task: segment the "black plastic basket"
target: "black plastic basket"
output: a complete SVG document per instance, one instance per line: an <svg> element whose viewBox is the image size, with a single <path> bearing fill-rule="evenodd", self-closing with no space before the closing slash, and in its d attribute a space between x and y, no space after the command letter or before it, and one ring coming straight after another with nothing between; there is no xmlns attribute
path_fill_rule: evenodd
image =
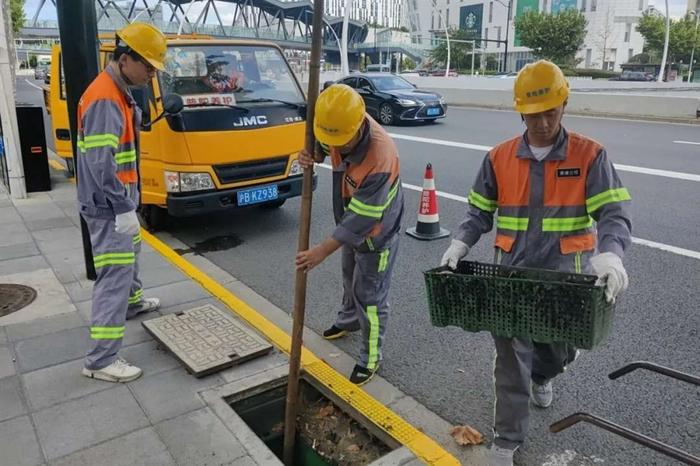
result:
<svg viewBox="0 0 700 466"><path fill-rule="evenodd" d="M543 343L566 342L583 349L592 349L609 335L612 325L614 305L606 302L604 285L596 285L596 276L545 270L522 268L467 261L462 261L453 273L446 266L424 272L432 325L439 327L457 326L471 332L489 331L498 336L509 337L519 336Z"/></svg>

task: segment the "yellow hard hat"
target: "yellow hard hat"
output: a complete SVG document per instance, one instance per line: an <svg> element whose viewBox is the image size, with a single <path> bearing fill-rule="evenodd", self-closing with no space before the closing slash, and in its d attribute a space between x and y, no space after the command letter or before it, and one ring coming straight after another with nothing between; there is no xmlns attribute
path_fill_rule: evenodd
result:
<svg viewBox="0 0 700 466"><path fill-rule="evenodd" d="M543 112L560 106L567 100L569 93L569 85L561 69L553 63L545 60L541 60L534 63L528 64L518 73L514 85L514 109L521 114L530 114Z"/></svg>
<svg viewBox="0 0 700 466"><path fill-rule="evenodd" d="M127 45L131 49L151 64L155 68L162 71L165 69L164 63L167 49L166 39L163 33L157 28L151 24L137 22L129 24L117 32L117 37Z"/></svg>
<svg viewBox="0 0 700 466"><path fill-rule="evenodd" d="M314 121L314 133L316 138L320 143L337 147L345 145L353 138L362 125L365 115L365 103L361 96L349 86L344 84L334 84L320 94L316 103Z"/></svg>

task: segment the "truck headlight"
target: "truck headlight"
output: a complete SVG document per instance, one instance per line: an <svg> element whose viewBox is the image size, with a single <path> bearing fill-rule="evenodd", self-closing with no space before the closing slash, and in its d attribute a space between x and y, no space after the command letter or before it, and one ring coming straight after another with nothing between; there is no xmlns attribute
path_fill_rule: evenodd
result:
<svg viewBox="0 0 700 466"><path fill-rule="evenodd" d="M174 172L166 171L164 175L167 192L173 193L182 192L188 192L213 189L215 188L212 178L208 173L200 173Z"/></svg>
<svg viewBox="0 0 700 466"><path fill-rule="evenodd" d="M292 176L299 175L303 174L303 170L300 165L298 161L299 160L294 159L291 163L289 171L289 176Z"/></svg>

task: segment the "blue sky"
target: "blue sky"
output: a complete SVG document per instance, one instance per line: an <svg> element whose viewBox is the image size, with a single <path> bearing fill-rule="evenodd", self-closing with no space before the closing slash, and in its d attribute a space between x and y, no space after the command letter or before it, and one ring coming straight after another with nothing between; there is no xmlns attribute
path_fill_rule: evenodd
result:
<svg viewBox="0 0 700 466"><path fill-rule="evenodd" d="M669 6L671 17L680 17L685 14L687 7L687 0L669 0ZM50 0L46 0L47 5L42 10L39 19L52 20L56 20L55 10ZM41 2L41 0L26 0L25 9L28 20L31 20L36 11L36 9ZM663 12L665 9L665 0L650 0L650 3ZM190 13L192 15L198 14L200 7L195 4ZM226 6L222 6L220 12L222 16L226 16ZM156 1L150 1L149 4L155 5ZM222 19L226 22L226 17Z"/></svg>

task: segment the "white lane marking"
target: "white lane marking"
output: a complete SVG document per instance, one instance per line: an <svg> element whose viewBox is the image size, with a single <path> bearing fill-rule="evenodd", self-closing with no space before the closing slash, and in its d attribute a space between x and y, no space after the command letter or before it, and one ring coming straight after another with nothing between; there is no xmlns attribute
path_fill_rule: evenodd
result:
<svg viewBox="0 0 700 466"><path fill-rule="evenodd" d="M622 164L614 164L615 168L620 171L644 174L655 176L692 181L700 182L700 175L688 173L641 167ZM390 133L390 136L396 139L399 139L430 144L462 148L486 152L492 149L490 146L480 145L437 139L412 136L394 133Z"/></svg>
<svg viewBox="0 0 700 466"><path fill-rule="evenodd" d="M663 170L640 167L620 164L613 164L617 170L651 175L672 178L691 181L700 182L700 175L687 173Z"/></svg>
<svg viewBox="0 0 700 466"><path fill-rule="evenodd" d="M43 88L31 82L27 79L25 79L25 82L31 86L43 92Z"/></svg>
<svg viewBox="0 0 700 466"><path fill-rule="evenodd" d="M470 149L485 152L491 150L491 146L473 144L451 141L429 138L419 137L401 134L390 133L390 136L396 139L400 139L412 141L454 147Z"/></svg>
<svg viewBox="0 0 700 466"><path fill-rule="evenodd" d="M633 243L668 252L683 256L700 260L700 252L661 243L636 237L632 237L632 241ZM440 191L436 191L437 196L448 199L457 201L463 203L468 203L468 198ZM419 186L402 182L402 186L406 189L418 192L422 192L423 188ZM327 169L332 170L332 166L328 164L317 164L317 166Z"/></svg>
<svg viewBox="0 0 700 466"><path fill-rule="evenodd" d="M700 147L700 142L696 142L688 141L676 140L678 141L673 141L674 143L679 144L695 145L699 145Z"/></svg>

